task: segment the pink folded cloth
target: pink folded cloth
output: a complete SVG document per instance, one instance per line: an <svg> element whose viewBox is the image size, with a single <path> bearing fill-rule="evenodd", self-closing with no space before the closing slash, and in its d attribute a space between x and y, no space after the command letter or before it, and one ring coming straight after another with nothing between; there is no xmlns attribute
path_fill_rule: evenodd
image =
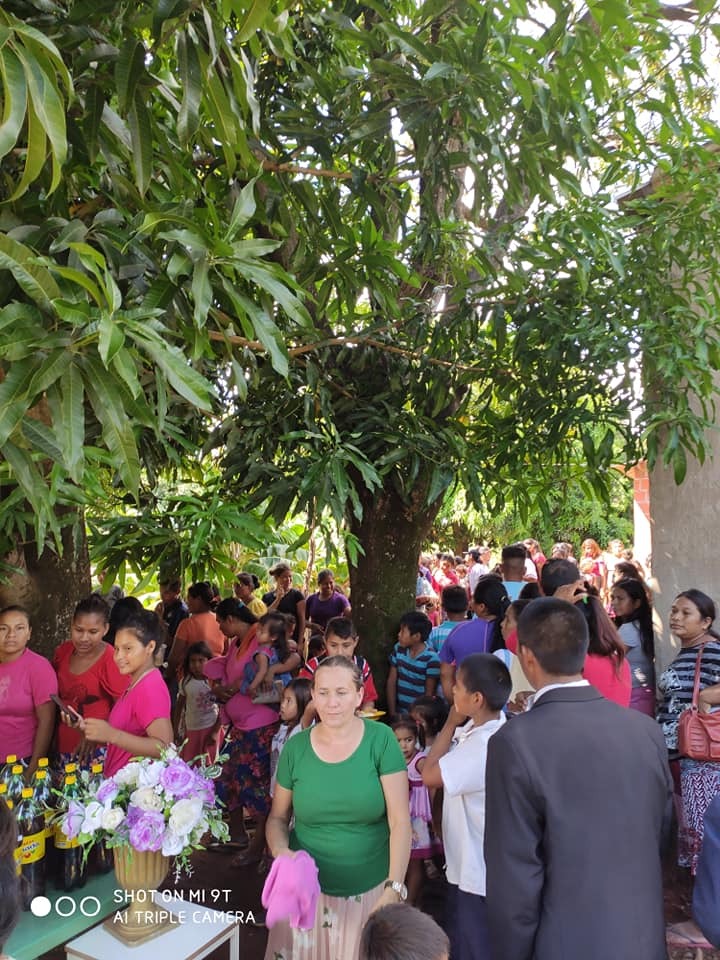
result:
<svg viewBox="0 0 720 960"><path fill-rule="evenodd" d="M275 859L263 887L261 901L267 912L266 924L269 929L280 921L287 919L293 928L305 930L313 929L320 890L318 879L318 869L312 857L306 851L299 851L294 856L282 855Z"/></svg>

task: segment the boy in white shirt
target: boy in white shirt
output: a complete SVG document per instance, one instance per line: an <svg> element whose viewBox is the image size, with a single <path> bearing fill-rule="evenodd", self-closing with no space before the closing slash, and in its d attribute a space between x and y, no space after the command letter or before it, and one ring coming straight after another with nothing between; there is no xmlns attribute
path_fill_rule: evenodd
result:
<svg viewBox="0 0 720 960"><path fill-rule="evenodd" d="M491 960L491 955L485 907L486 877L483 849L485 824L485 774L488 740L506 722L502 709L511 693L511 678L506 666L493 655L480 653L467 656L458 668L453 694L454 702L447 721L437 737L423 766L422 777L426 786L444 790L442 826L449 894L448 927L452 960Z"/></svg>

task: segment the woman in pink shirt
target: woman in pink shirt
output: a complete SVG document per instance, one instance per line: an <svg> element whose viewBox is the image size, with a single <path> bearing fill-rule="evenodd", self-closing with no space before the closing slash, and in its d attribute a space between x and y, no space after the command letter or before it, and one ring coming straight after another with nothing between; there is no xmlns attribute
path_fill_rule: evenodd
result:
<svg viewBox="0 0 720 960"><path fill-rule="evenodd" d="M257 619L250 610L234 597L221 601L216 610L217 622L229 641L228 653L206 663L205 674L213 683L213 692L223 707L223 713L229 726L223 752L230 757L223 765L221 778L217 784L219 797L226 803L231 815L231 835L242 844L244 836L242 817L243 806L256 817L255 835L246 852L238 855L231 862L233 866L243 866L258 862L262 856L265 844L265 821L270 809L270 764L272 740L279 726L278 712L265 705L253 703L250 697L240 692L245 666L252 661L258 648Z"/></svg>
<svg viewBox="0 0 720 960"><path fill-rule="evenodd" d="M144 610L130 616L118 630L115 637L114 658L120 674L130 677L130 684L114 705L107 719L85 717L76 723L89 742L108 744L104 770L105 777L110 777L135 757L160 757L161 751L174 740L170 716L170 697L160 671L154 666L154 653L163 638L162 624L156 614ZM68 715L63 713L63 719L68 722Z"/></svg>
<svg viewBox="0 0 720 960"><path fill-rule="evenodd" d="M28 649L31 632L29 614L22 606L12 605L0 610L0 736L2 757L13 755L26 763L26 777L31 777L37 766L38 758L47 756L55 724L56 708L50 697L57 694L57 679L51 665L46 658Z"/></svg>

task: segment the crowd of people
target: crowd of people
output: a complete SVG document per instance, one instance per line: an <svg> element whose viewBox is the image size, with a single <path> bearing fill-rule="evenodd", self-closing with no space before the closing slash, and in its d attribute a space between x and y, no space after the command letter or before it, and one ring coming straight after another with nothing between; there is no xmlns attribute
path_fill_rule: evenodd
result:
<svg viewBox="0 0 720 960"><path fill-rule="evenodd" d="M31 650L31 616L16 604L0 611L0 727L6 754L18 757L30 777L44 756L59 773L67 762L103 762L109 776L134 757L157 757L169 742L179 743L187 760L225 755L217 793L227 807L237 868L307 852L317 866L320 895L311 931L278 923L270 930L265 960L384 960L381 916L398 900L421 906L424 881L444 868L448 887L447 931L452 960L630 957L654 960L666 956L660 854L674 809L679 863L699 875L696 918L720 914L720 901L708 885L717 875L702 842L720 836L720 759L683 756L678 743L678 720L692 704L697 672L699 712L720 708L720 642L713 599L692 588L677 595L669 627L682 646L672 664L656 678L651 591L640 566L617 540L603 554L595 540L584 541L577 561L569 544L557 543L546 558L537 540L504 546L494 563L489 547L472 547L461 557L445 552L419 558L415 606L399 619L396 641L390 644L383 702L351 618L351 597L337 587L331 570L320 571L317 591L307 597L293 582L293 570L283 561L269 570L275 585L260 598L257 576L239 572L232 595L223 599L208 581L191 584L184 601L179 581L162 582L160 604L149 612L133 597L93 594L76 605L69 639L58 646L51 661ZM670 932L670 943L702 944L702 932L690 922Z"/></svg>

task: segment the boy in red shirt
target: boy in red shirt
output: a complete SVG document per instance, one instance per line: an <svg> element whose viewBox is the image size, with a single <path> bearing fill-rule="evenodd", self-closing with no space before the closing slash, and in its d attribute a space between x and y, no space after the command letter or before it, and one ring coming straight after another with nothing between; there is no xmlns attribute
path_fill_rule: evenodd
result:
<svg viewBox="0 0 720 960"><path fill-rule="evenodd" d="M329 656L342 656L354 662L361 671L363 681L364 695L362 706L364 711L374 710L377 694L369 664L365 658L355 652L359 638L352 622L345 617L339 616L329 620L325 629L325 636L324 641L325 649L322 654L307 661L301 668L299 672L299 677L312 680L317 667Z"/></svg>

